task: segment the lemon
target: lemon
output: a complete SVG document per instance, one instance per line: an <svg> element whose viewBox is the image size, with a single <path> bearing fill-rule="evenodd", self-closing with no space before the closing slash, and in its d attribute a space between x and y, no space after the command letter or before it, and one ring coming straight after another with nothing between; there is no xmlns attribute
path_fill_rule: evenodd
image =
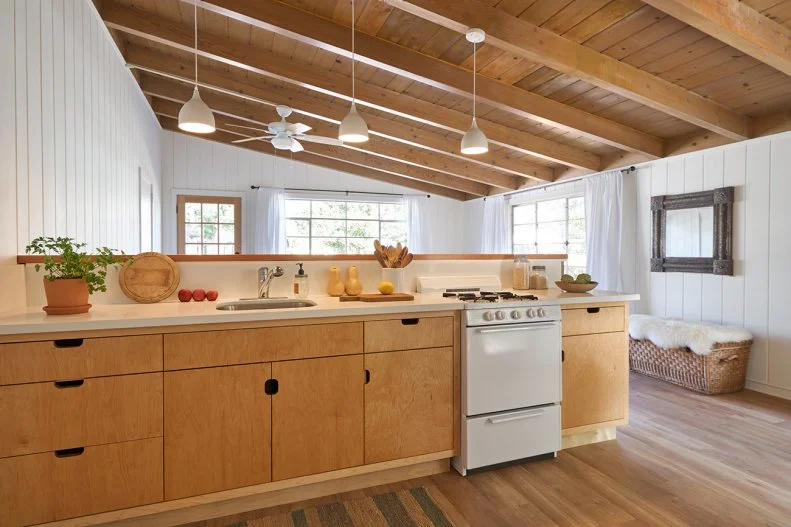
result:
<svg viewBox="0 0 791 527"><path fill-rule="evenodd" d="M387 281L381 282L378 287L378 289L381 293L385 295L389 295L393 293L394 291L394 287L393 283Z"/></svg>

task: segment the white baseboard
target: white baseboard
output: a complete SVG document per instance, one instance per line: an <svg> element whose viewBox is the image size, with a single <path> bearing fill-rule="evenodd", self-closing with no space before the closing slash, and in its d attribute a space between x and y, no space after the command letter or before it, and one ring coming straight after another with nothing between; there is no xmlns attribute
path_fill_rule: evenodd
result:
<svg viewBox="0 0 791 527"><path fill-rule="evenodd" d="M785 399L791 400L791 389L784 388L771 385L755 381L747 380L745 388Z"/></svg>

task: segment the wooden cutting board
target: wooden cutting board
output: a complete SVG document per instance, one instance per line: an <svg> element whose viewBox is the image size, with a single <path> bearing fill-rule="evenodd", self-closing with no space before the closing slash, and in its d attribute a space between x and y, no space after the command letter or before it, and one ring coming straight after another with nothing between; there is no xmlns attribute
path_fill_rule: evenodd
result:
<svg viewBox="0 0 791 527"><path fill-rule="evenodd" d="M377 293L375 294L345 295L339 297L341 302L353 301L372 302L383 302L406 301L410 301L414 300L414 295L403 293L395 293L388 295Z"/></svg>
<svg viewBox="0 0 791 527"><path fill-rule="evenodd" d="M119 283L122 290L127 297L139 303L155 303L165 299L175 292L178 287L180 279L180 272L177 264L166 255L155 252L146 252L135 256L133 260L124 264L119 273Z"/></svg>

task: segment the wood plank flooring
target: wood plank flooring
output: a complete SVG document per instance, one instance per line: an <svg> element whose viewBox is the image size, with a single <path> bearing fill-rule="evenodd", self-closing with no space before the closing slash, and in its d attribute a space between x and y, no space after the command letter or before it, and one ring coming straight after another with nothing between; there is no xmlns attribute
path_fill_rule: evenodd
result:
<svg viewBox="0 0 791 527"><path fill-rule="evenodd" d="M457 526L679 526L791 526L791 402L749 391L716 397L698 395L633 373L631 381L631 425L619 429L617 440L562 451L557 458L481 473L465 478L453 472L229 517L193 524L189 527L221 527L244 520L333 501L373 495L423 485Z"/></svg>

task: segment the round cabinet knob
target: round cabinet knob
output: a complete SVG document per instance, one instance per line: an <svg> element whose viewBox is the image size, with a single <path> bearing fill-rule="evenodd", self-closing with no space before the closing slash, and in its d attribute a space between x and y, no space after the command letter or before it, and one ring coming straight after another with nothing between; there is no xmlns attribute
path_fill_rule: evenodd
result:
<svg viewBox="0 0 791 527"><path fill-rule="evenodd" d="M486 321L491 321L494 319L494 315L492 312L488 311L483 313L483 319Z"/></svg>
<svg viewBox="0 0 791 527"><path fill-rule="evenodd" d="M516 320L521 318L521 313L517 310L515 310L511 312L511 318Z"/></svg>
<svg viewBox="0 0 791 527"><path fill-rule="evenodd" d="M546 313L545 309L541 308L540 307L537 311L538 318L539 317L546 317Z"/></svg>
<svg viewBox="0 0 791 527"><path fill-rule="evenodd" d="M503 311L499 311L499 309L495 314L497 320L504 320L505 318L505 314Z"/></svg>
<svg viewBox="0 0 791 527"><path fill-rule="evenodd" d="M532 308L528 308L526 314L528 318L534 318L535 314L534 310Z"/></svg>

